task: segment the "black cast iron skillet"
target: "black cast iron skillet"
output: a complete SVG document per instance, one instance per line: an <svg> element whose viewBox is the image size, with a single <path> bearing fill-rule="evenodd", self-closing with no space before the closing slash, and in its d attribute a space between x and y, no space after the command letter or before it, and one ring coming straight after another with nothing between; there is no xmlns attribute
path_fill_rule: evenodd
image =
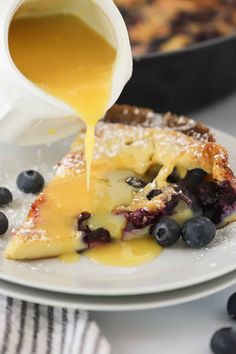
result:
<svg viewBox="0 0 236 354"><path fill-rule="evenodd" d="M148 54L139 58L134 58L134 69L132 78L126 86L118 102L153 108L156 111L161 112L170 111L180 114L199 108L216 100L236 89L236 34L225 36L219 38L206 41L181 50L165 53L158 53Z"/></svg>

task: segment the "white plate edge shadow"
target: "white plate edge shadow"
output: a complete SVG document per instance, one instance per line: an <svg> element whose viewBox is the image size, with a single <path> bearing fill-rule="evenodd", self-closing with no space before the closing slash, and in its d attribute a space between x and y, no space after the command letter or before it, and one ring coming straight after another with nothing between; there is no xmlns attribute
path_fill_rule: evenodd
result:
<svg viewBox="0 0 236 354"><path fill-rule="evenodd" d="M20 300L48 306L52 306L91 311L113 311L117 312L122 311L129 311L148 310L169 307L195 301L207 297L211 296L224 290L232 286L236 285L236 270L226 275L202 284L167 292L143 295L114 297L76 295L60 294L17 285L0 280L0 285L1 295L9 296Z"/></svg>

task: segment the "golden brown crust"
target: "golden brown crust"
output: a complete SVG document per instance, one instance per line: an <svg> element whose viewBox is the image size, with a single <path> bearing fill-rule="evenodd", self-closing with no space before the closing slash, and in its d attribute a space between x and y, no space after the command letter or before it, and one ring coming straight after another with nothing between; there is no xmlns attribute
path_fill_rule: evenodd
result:
<svg viewBox="0 0 236 354"><path fill-rule="evenodd" d="M201 122L198 122L185 116L179 116L172 114L169 112L161 116L161 125L160 120L154 113L152 109L142 108L126 105L120 105L116 104L108 111L103 121L109 123L117 123L129 125L134 126L140 125L144 127L149 127L160 126L164 128L168 128L172 130L181 132L186 135L192 137L197 140L204 142L215 142L214 136L209 127L208 127Z"/></svg>
<svg viewBox="0 0 236 354"><path fill-rule="evenodd" d="M155 120L155 116L153 110L145 108L135 107L137 106L123 105L116 104L110 109L109 109L104 118L103 121L107 123L116 123L134 126L140 125L149 127L153 125L153 121Z"/></svg>
<svg viewBox="0 0 236 354"><path fill-rule="evenodd" d="M163 127L167 127L176 131L180 131L186 135L190 136L197 140L199 140L203 142L215 142L215 140L214 136L209 127L205 126L202 122L198 122L185 116L180 116L174 115L169 112L162 116L162 125Z"/></svg>

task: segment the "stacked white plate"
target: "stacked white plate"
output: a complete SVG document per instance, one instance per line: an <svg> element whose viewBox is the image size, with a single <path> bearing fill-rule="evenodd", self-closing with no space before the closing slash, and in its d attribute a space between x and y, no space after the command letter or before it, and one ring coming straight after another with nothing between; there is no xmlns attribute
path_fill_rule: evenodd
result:
<svg viewBox="0 0 236 354"><path fill-rule="evenodd" d="M219 291L236 283L236 224L232 224L218 231L214 242L207 248L199 250L188 249L179 244L174 247L166 249L154 261L138 267L123 268L98 265L83 257L78 263L66 264L57 259L23 262L18 262L7 260L0 254L0 292L9 295L22 299L40 303L92 310L132 310L162 307L181 303L201 298ZM8 146L0 146L0 160L1 168L0 185L9 187L14 195L14 204L5 211L9 218L11 226L17 225L25 215L28 208L33 199L31 196L26 196L16 190L15 181L18 173L25 169L37 169L48 179L51 175L53 166L63 155L67 150L70 142L67 140L48 147L36 148L19 148ZM224 133L216 131L217 140L229 149L232 167L236 170L236 139ZM0 243L1 254L4 250L6 239Z"/></svg>

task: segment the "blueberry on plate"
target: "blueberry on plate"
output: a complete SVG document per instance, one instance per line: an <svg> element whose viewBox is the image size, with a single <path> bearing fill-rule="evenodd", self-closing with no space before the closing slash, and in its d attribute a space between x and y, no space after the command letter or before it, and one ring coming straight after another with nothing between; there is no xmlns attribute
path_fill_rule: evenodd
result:
<svg viewBox="0 0 236 354"><path fill-rule="evenodd" d="M207 218L202 216L198 216L189 220L184 224L182 232L182 236L183 240L189 247L194 248L201 248L207 245L214 239L216 232L216 228L213 222Z"/></svg>
<svg viewBox="0 0 236 354"><path fill-rule="evenodd" d="M230 317L234 320L236 320L236 293L233 293L230 297L227 304L227 311Z"/></svg>
<svg viewBox="0 0 236 354"><path fill-rule="evenodd" d="M4 187L0 187L0 207L2 207L6 206L12 202L13 198L12 194L9 189L8 189Z"/></svg>
<svg viewBox="0 0 236 354"><path fill-rule="evenodd" d="M126 179L126 183L135 188L144 188L147 184L146 182L136 177L130 177Z"/></svg>
<svg viewBox="0 0 236 354"><path fill-rule="evenodd" d="M38 193L43 189L44 185L44 179L40 173L36 171L32 170L27 170L29 171L24 171L19 174L17 178L17 186L22 192L27 193L37 194Z"/></svg>
<svg viewBox="0 0 236 354"><path fill-rule="evenodd" d="M214 354L236 354L236 331L231 328L223 328L217 331L216 331L211 340L211 348Z"/></svg>
<svg viewBox="0 0 236 354"><path fill-rule="evenodd" d="M8 229L8 225L9 226L8 220L5 214L1 212L0 213L0 235L2 235L6 233Z"/></svg>
<svg viewBox="0 0 236 354"><path fill-rule="evenodd" d="M151 231L152 236L154 236L158 244L159 244L164 247L167 247L172 245L176 243L180 237L181 233L181 229L177 222L171 219L165 217L165 218L160 219L153 227Z"/></svg>

